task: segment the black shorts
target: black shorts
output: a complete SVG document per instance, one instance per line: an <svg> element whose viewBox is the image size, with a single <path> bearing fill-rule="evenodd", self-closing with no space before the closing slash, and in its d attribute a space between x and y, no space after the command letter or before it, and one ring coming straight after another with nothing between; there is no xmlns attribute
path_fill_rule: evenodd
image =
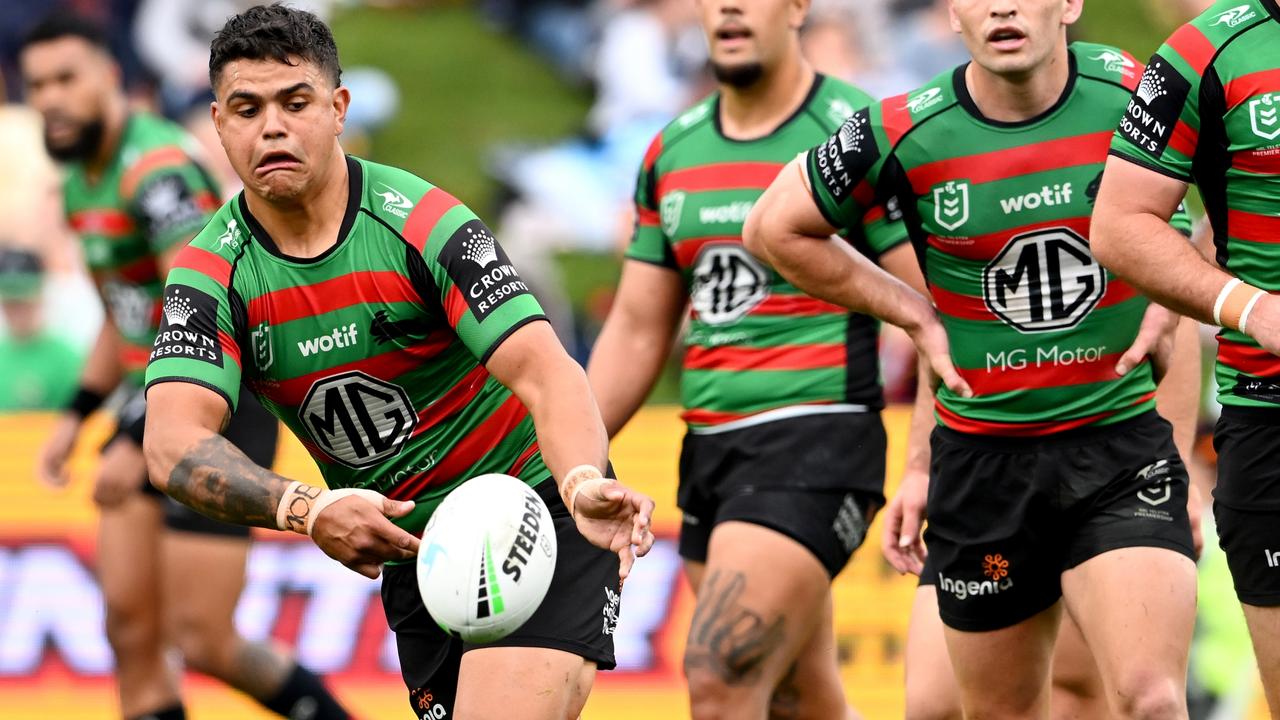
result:
<svg viewBox="0 0 1280 720"><path fill-rule="evenodd" d="M1214 445L1218 455L1218 477L1213 506L1220 546L1226 555L1238 598L1245 604L1268 607L1280 606L1280 461L1280 412L1265 410L1253 411L1225 406L1214 432Z"/></svg>
<svg viewBox="0 0 1280 720"><path fill-rule="evenodd" d="M422 600L416 577L416 562L384 566L381 594L388 625L395 634L402 676L409 691L410 704L419 718L453 717L461 653L476 647L532 647L562 650L595 662L600 670L614 669L614 634L620 609L619 558L615 553L593 546L582 537L560 498L555 481L545 480L535 488L549 508L556 530L558 547L556 567L546 597L530 619L512 634L493 643L475 646L445 633L430 616ZM434 706L439 705L446 714L442 715Z"/></svg>
<svg viewBox="0 0 1280 720"><path fill-rule="evenodd" d="M1187 507L1189 477L1174 445L1169 424L1153 412L1111 425L1081 429L1042 439L969 435L943 427L934 429L925 539L929 552L930 574L936 573L939 611L944 624L961 631L982 632L1013 626L1052 606L1061 596L1060 574L1104 552L1127 547L1161 547L1195 559Z"/></svg>
<svg viewBox="0 0 1280 720"><path fill-rule="evenodd" d="M223 435L235 446L243 452L256 464L269 469L273 465L279 438L279 423L246 388L241 387L239 406ZM251 527L223 522L208 517L166 496L144 476L141 481L142 493L164 503L166 528L175 531L236 538L250 538ZM133 443L133 434L128 429L131 425L143 422L145 415L144 393L139 392L122 405L115 430L108 441L108 445L120 438Z"/></svg>
<svg viewBox="0 0 1280 720"><path fill-rule="evenodd" d="M727 432L685 435L680 461L678 503L683 515L678 552L685 559L705 563L711 534L715 526L726 521L741 521L768 527L799 542L817 557L832 577L836 577L865 538L871 519L884 502L886 436L879 413L832 413L783 419Z"/></svg>

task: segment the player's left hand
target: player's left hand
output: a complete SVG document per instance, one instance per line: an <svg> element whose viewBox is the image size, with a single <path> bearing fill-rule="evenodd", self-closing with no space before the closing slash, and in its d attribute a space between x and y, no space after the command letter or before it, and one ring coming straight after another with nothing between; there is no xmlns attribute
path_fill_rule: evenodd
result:
<svg viewBox="0 0 1280 720"><path fill-rule="evenodd" d="M1154 379L1157 383L1163 378L1171 363L1174 349L1175 338L1180 316L1157 304L1151 303L1147 309L1134 342L1122 355L1115 368L1117 374L1123 376L1142 363L1147 357L1151 358Z"/></svg>
<svg viewBox="0 0 1280 720"><path fill-rule="evenodd" d="M591 544L616 552L620 559L619 578L625 581L637 556L647 555L654 541L650 520L656 503L649 497L625 486L611 478L595 478L583 481L572 504L571 510L578 530Z"/></svg>
<svg viewBox="0 0 1280 720"><path fill-rule="evenodd" d="M133 493L138 492L144 483L148 482L146 460L141 447L128 437L121 436L112 441L103 451L93 489L93 500L99 507L110 508L118 506Z"/></svg>

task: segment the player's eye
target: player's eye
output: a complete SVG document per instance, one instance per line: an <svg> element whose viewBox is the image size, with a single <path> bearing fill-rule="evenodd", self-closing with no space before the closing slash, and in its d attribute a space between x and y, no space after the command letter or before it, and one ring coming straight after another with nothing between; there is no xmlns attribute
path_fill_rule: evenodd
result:
<svg viewBox="0 0 1280 720"><path fill-rule="evenodd" d="M236 114L244 118L252 118L257 114L258 110L255 106L242 106L236 110Z"/></svg>
<svg viewBox="0 0 1280 720"><path fill-rule="evenodd" d="M307 102L302 100L295 100L286 104L287 109L294 112L298 112L302 110L307 106Z"/></svg>

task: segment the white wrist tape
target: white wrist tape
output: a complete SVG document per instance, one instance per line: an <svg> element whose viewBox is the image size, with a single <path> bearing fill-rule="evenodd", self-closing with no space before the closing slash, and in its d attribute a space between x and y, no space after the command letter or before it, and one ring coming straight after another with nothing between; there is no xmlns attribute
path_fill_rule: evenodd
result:
<svg viewBox="0 0 1280 720"><path fill-rule="evenodd" d="M573 468L567 473L561 487L562 498L572 517L576 517L575 509L577 496L585 485L595 480L604 480L603 473L593 465L581 465Z"/></svg>
<svg viewBox="0 0 1280 720"><path fill-rule="evenodd" d="M1244 282L1238 278L1231 278L1223 287L1217 297L1213 310L1213 319L1215 325L1222 326L1221 313L1227 298L1236 287Z"/></svg>
<svg viewBox="0 0 1280 720"><path fill-rule="evenodd" d="M1258 290L1251 298L1245 307L1240 318L1239 328L1240 332L1247 334L1247 322L1251 311L1260 298L1267 293L1262 290Z"/></svg>
<svg viewBox="0 0 1280 720"><path fill-rule="evenodd" d="M276 511L276 525L280 529L310 536L313 530L316 519L324 509L336 502L350 496L357 496L372 504L381 512L383 496L375 491L362 489L351 489L330 490L308 485L299 481L293 481L286 490L281 499Z"/></svg>

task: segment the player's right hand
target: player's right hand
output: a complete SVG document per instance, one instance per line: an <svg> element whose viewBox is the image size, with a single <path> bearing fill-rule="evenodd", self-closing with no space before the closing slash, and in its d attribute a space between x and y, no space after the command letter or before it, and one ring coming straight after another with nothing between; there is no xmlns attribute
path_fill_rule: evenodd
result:
<svg viewBox="0 0 1280 720"><path fill-rule="evenodd" d="M881 542L883 554L892 567L901 574L909 573L918 575L922 572L927 553L921 534L926 511L926 503L929 481L928 470L907 470L904 474L898 491L884 511L885 521L883 526Z"/></svg>
<svg viewBox="0 0 1280 720"><path fill-rule="evenodd" d="M40 452L38 463L38 475L43 484L51 488L61 488L66 486L70 479L65 465L74 447L82 422L77 416L65 412L58 420Z"/></svg>
<svg viewBox="0 0 1280 720"><path fill-rule="evenodd" d="M930 372L929 382L931 387L936 391L940 385L944 385L952 392L959 396L967 398L973 397L973 391L956 369L952 361L946 331L931 310L926 319L913 328L904 328L916 346L919 353L926 359Z"/></svg>
<svg viewBox="0 0 1280 720"><path fill-rule="evenodd" d="M351 495L328 504L316 514L310 536L325 554L358 573L370 578L378 578L384 562L398 560L414 560L418 552L420 540L391 522L388 518L398 518L407 515L414 507L413 501L398 501L379 496L375 502L371 497Z"/></svg>

